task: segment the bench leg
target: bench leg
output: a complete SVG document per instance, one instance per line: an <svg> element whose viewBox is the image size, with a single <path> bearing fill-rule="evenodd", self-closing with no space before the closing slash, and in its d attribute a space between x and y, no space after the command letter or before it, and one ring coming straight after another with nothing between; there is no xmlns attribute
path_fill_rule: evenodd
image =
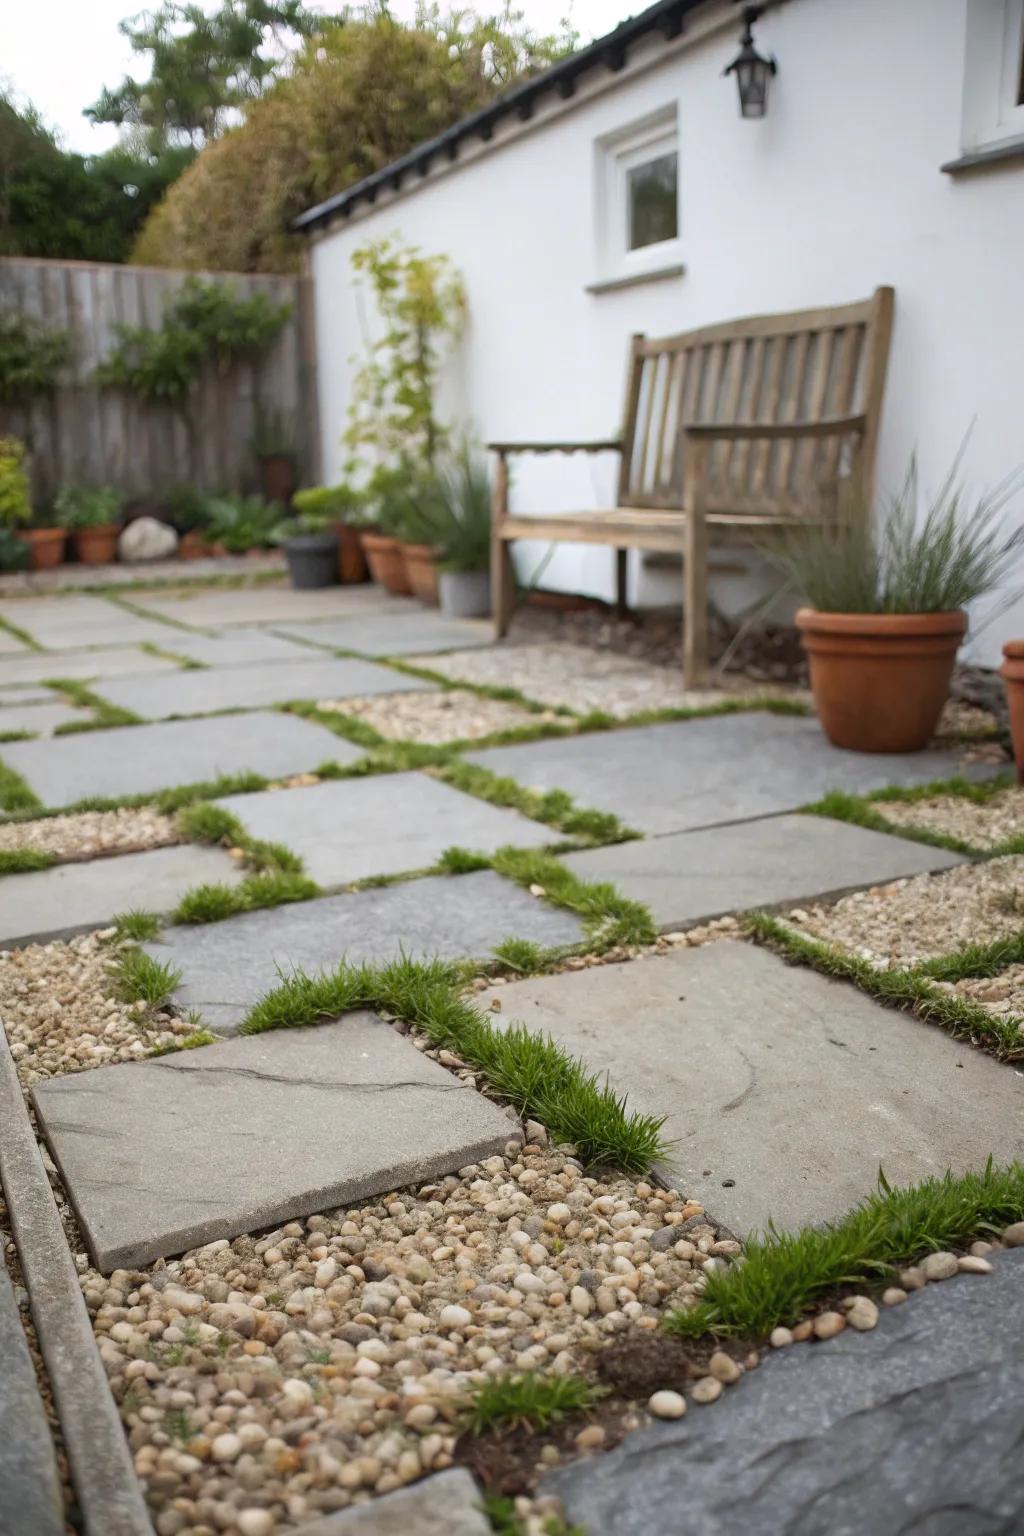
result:
<svg viewBox="0 0 1024 1536"><path fill-rule="evenodd" d="M628 564L628 549L616 549L616 609L617 615L620 619L628 617L627 590Z"/></svg>
<svg viewBox="0 0 1024 1536"><path fill-rule="evenodd" d="M516 586L510 543L492 533L491 552L492 609L495 639L500 639L506 635L510 626L515 606Z"/></svg>
<svg viewBox="0 0 1024 1536"><path fill-rule="evenodd" d="M684 686L688 689L698 689L705 686L707 678L708 650L708 616L707 583L708 541L706 520L702 512L691 510L687 516L684 564L683 660Z"/></svg>

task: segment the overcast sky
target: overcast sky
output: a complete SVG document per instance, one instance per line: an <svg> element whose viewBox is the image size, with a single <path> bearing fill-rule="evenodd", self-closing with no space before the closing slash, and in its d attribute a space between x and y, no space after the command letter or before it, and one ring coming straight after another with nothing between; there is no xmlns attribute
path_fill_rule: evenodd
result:
<svg viewBox="0 0 1024 1536"><path fill-rule="evenodd" d="M148 6L129 0L47 0L47 4L26 4L19 0L0 0L0 83L13 89L20 100L30 100L68 147L83 153L99 153L116 141L117 129L108 125L96 127L81 115L84 107L96 99L104 85L116 86L127 72L139 73L139 64L117 27L120 19ZM573 19L585 40L605 33L626 16L641 11L649 0L574 0ZM541 30L554 30L567 9L566 0L518 0L531 23ZM415 0L391 0L394 14L410 18L415 11ZM310 0L314 9L339 8L328 0ZM486 0L480 0L477 9L487 10Z"/></svg>

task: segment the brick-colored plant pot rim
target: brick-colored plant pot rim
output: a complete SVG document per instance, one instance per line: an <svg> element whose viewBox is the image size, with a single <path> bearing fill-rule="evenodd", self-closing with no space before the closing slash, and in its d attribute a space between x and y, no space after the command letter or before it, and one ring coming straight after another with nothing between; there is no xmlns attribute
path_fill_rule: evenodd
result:
<svg viewBox="0 0 1024 1536"><path fill-rule="evenodd" d="M1018 640L1011 640L1004 643L1003 648L1003 654L1007 661L1024 661L1024 639Z"/></svg>
<svg viewBox="0 0 1024 1536"><path fill-rule="evenodd" d="M893 636L948 636L965 634L969 618L963 609L949 612L916 614L834 613L803 607L797 611L794 622L801 631L839 636L876 637L881 639Z"/></svg>

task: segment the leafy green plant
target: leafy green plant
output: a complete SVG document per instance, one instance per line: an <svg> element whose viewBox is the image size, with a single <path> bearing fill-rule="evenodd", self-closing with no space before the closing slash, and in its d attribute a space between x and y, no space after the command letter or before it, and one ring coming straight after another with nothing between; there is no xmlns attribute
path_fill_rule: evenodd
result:
<svg viewBox="0 0 1024 1536"><path fill-rule="evenodd" d="M772 554L813 607L823 612L904 614L954 612L999 586L1024 547L1024 526L1003 527L1000 513L1024 482L1019 471L969 506L958 478L962 447L938 492L919 518L920 493L916 458L912 457L901 491L891 499L880 524L874 525L864 508L852 507L837 524L788 530L779 535Z"/></svg>
<svg viewBox="0 0 1024 1536"><path fill-rule="evenodd" d="M309 488L295 492L292 498L292 506L301 518L318 521L322 528L335 521L346 523L351 526L358 526L364 522L367 514L366 493L343 481L335 486L325 486Z"/></svg>
<svg viewBox="0 0 1024 1536"><path fill-rule="evenodd" d="M181 410L199 373L203 359L203 348L199 337L176 326L166 325L160 330L124 326L119 329L119 346L95 369L96 382L103 387L122 389L153 405L166 404Z"/></svg>
<svg viewBox="0 0 1024 1536"><path fill-rule="evenodd" d="M593 1407L609 1390L577 1375L546 1375L533 1371L490 1377L473 1390L469 1412L469 1421L472 1432L477 1435L490 1431L523 1427L542 1432L569 1415L581 1413Z"/></svg>
<svg viewBox="0 0 1024 1536"><path fill-rule="evenodd" d="M280 509L257 496L223 496L208 499L205 509L208 535L212 542L221 543L230 553L242 553L253 548L265 547L274 541L275 533L280 521Z"/></svg>
<svg viewBox="0 0 1024 1536"><path fill-rule="evenodd" d="M1 437L0 442L0 524L7 529L26 524L31 520L32 513L27 463L27 451L23 442L13 437Z"/></svg>
<svg viewBox="0 0 1024 1536"><path fill-rule="evenodd" d="M58 524L69 529L81 529L112 525L119 520L123 505L123 495L113 487L92 488L65 486L59 492L53 505Z"/></svg>
<svg viewBox="0 0 1024 1536"><path fill-rule="evenodd" d="M12 309L0 313L0 406L26 408L36 397L52 393L57 387L62 371L72 359L71 333L50 326Z"/></svg>
<svg viewBox="0 0 1024 1536"><path fill-rule="evenodd" d="M212 498L191 485L182 485L172 489L166 496L165 505L169 522L179 534L183 534L206 529L208 522L208 506Z"/></svg>
<svg viewBox="0 0 1024 1536"><path fill-rule="evenodd" d="M276 301L260 290L240 298L231 282L204 282L191 276L186 280L168 308L164 327L196 338L202 358L211 358L220 373L225 373L240 361L254 361L267 349L283 327L292 312L291 301Z"/></svg>
<svg viewBox="0 0 1024 1536"><path fill-rule="evenodd" d="M11 529L0 524L0 573L25 569L29 565L30 551L27 542L15 534ZM0 459L0 502L3 498L3 474L2 459Z"/></svg>

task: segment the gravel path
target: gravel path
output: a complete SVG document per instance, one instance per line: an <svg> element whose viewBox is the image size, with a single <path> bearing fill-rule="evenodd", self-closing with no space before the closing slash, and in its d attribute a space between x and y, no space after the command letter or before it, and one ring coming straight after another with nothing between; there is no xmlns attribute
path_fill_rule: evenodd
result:
<svg viewBox="0 0 1024 1536"><path fill-rule="evenodd" d="M941 989L977 1003L995 1016L1001 1018L1024 1018L1024 965L1014 964L1005 968L990 978L968 978L955 983L940 983Z"/></svg>
<svg viewBox="0 0 1024 1536"><path fill-rule="evenodd" d="M847 895L832 905L793 909L786 915L802 932L858 955L884 968L905 966L948 953L970 943L989 942L1018 932L1024 924L1024 856L1010 856L975 865L963 865L939 874L919 876Z"/></svg>
<svg viewBox="0 0 1024 1536"><path fill-rule="evenodd" d="M955 795L940 796L915 802L874 802L874 809L896 827L908 826L956 837L979 850L993 849L1012 838L1024 835L1024 788L1015 786L999 793L986 802L977 802Z"/></svg>
<svg viewBox="0 0 1024 1536"><path fill-rule="evenodd" d="M169 845L180 841L173 818L145 807L134 809L123 808L102 812L85 812L0 825L0 851L30 849L51 853L63 861L94 856L98 854L137 851Z"/></svg>
<svg viewBox="0 0 1024 1536"><path fill-rule="evenodd" d="M492 699L465 690L453 690L449 692L396 694L318 702L318 709L352 716L366 723L386 738L432 744L446 744L463 740L476 740L507 729L534 725L559 718L552 710L537 714L507 701Z"/></svg>

